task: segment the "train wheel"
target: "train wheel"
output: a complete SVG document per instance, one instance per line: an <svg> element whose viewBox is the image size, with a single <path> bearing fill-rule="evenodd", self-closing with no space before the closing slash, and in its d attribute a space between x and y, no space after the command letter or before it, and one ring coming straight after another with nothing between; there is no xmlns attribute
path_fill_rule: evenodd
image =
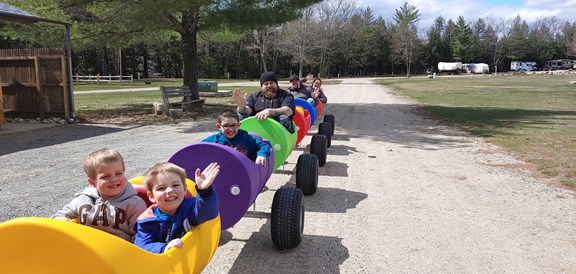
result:
<svg viewBox="0 0 576 274"><path fill-rule="evenodd" d="M303 194L300 189L292 187L281 187L274 195L271 214L271 235L273 243L278 250L288 249L296 247L301 243L304 225L304 203Z"/></svg>
<svg viewBox="0 0 576 274"><path fill-rule="evenodd" d="M324 135L318 134L314 134L311 140L310 149L310 153L316 155L318 159L318 164L320 167L325 165L327 157L327 139Z"/></svg>
<svg viewBox="0 0 576 274"><path fill-rule="evenodd" d="M334 134L335 124L335 116L330 114L326 114L324 117L323 123L324 122L326 122L330 123L332 127L331 134L332 135Z"/></svg>
<svg viewBox="0 0 576 274"><path fill-rule="evenodd" d="M321 122L318 128L318 134L324 135L326 137L327 141L327 147L329 147L331 146L332 128L331 124L327 122L323 122L322 124Z"/></svg>
<svg viewBox="0 0 576 274"><path fill-rule="evenodd" d="M297 162L296 173L296 187L303 191L303 195L310 195L314 194L317 190L318 180L318 158L315 156L317 155L305 153L300 155Z"/></svg>

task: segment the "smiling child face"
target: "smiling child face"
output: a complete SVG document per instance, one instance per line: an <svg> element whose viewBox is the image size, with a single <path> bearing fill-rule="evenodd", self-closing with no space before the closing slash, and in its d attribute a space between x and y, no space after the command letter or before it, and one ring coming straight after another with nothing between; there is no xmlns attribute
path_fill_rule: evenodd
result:
<svg viewBox="0 0 576 274"><path fill-rule="evenodd" d="M226 118L222 118L222 121L216 125L217 129L221 131L228 139L231 139L235 137L238 132L238 127L239 129L240 123L234 118L230 118L224 117Z"/></svg>
<svg viewBox="0 0 576 274"><path fill-rule="evenodd" d="M164 172L158 174L156 178L156 182L153 187L152 192L148 192L148 196L151 201L156 203L161 212L165 214L171 215L175 214L178 208L183 201L186 194L186 186L178 175L172 172Z"/></svg>
<svg viewBox="0 0 576 274"><path fill-rule="evenodd" d="M104 200L120 195L124 190L126 186L127 181L124 174L125 170L122 161L112 161L99 164L96 169L96 175L95 179L87 178L90 185L96 188L100 195Z"/></svg>

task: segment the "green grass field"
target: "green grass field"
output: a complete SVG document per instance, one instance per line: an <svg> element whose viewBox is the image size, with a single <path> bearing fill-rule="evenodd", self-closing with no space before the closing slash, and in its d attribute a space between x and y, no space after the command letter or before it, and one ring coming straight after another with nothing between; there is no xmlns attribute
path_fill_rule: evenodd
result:
<svg viewBox="0 0 576 274"><path fill-rule="evenodd" d="M468 76L452 77L440 76L435 79L423 78L388 78L378 81L378 83L393 89L419 102L433 115L461 125L474 135L484 137L489 141L506 149L535 166L544 175L555 178L564 185L572 188L576 188L576 86L568 81L576 80L576 75L551 75L547 75Z"/></svg>
<svg viewBox="0 0 576 274"><path fill-rule="evenodd" d="M131 82L126 81L121 83L113 82L114 83L101 82L99 85L94 82L89 83L87 82L74 83L73 90L75 91L104 90L122 89L139 88L145 88L165 86L181 86L183 82L181 78L161 78L157 79L135 80ZM201 79L199 80L215 81L219 83L227 83L250 82L258 82L258 79L239 80L237 79ZM325 84L337 84L341 82L341 80L326 79L322 81ZM288 86L287 79L281 78L279 81L281 87L285 87ZM229 90L231 88L227 86L225 89ZM310 85L310 82L306 83Z"/></svg>
<svg viewBox="0 0 576 274"><path fill-rule="evenodd" d="M162 102L159 86L178 86L182 85L182 79L157 79L155 80L139 80L132 83L127 82L121 83L114 83L88 84L86 83L73 86L75 101L75 105L77 113L82 116L91 116L115 109L126 111L132 109L149 109L154 102ZM109 90L139 88L149 88L151 87L159 89L152 91L92 93L86 94L77 92L96 90ZM233 104L231 97L205 97L206 105ZM224 87L220 87L219 90L232 90L238 88L243 93L251 93L257 90L257 87L245 86L228 86ZM209 81L216 81L219 83L233 83L259 81L252 79L246 80L228 79L218 79ZM342 80L327 80L323 83L334 84L338 84ZM285 80L281 87L287 86L287 78Z"/></svg>
<svg viewBox="0 0 576 274"><path fill-rule="evenodd" d="M124 110L133 109L147 109L151 110L151 107L154 102L161 102L163 101L160 89L153 91L123 92L87 93L89 94L78 93L74 95L75 99L75 105L77 113L82 116L88 116L107 111L122 109ZM230 96L226 97L205 97L205 103L209 105L233 103L233 99ZM254 87L245 87L247 86L237 87L231 86L226 89L233 89L238 88L243 92L250 92L254 91Z"/></svg>
<svg viewBox="0 0 576 274"><path fill-rule="evenodd" d="M121 83L117 82L108 83L106 82L101 82L99 85L94 82L84 82L74 83L73 91L103 90L119 89L140 88L145 88L165 86L181 86L183 82L181 78L159 78L157 79L135 80L133 82L125 81ZM222 83L238 82L238 80L230 79L218 79L209 81L216 81ZM204 78L199 80L205 80Z"/></svg>

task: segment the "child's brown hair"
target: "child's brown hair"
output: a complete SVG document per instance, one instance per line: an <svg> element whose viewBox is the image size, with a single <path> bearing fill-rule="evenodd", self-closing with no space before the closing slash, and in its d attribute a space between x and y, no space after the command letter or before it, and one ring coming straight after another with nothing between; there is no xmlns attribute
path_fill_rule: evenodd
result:
<svg viewBox="0 0 576 274"><path fill-rule="evenodd" d="M173 173L179 176L181 180L186 188L186 173L184 169L172 163L168 162L162 162L154 165L145 173L144 178L144 185L148 191L152 192L154 186L157 182L157 178L159 174L164 173Z"/></svg>
<svg viewBox="0 0 576 274"><path fill-rule="evenodd" d="M232 118L236 119L236 121L240 122L239 114L234 111L230 110L225 110L220 113L217 120L218 123L221 123L223 119L228 118Z"/></svg>

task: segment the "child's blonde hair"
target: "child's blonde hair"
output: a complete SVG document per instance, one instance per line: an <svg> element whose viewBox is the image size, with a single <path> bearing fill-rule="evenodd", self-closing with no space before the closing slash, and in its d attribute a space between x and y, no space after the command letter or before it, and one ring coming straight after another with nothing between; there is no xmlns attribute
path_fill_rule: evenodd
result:
<svg viewBox="0 0 576 274"><path fill-rule="evenodd" d="M116 149L110 148L101 148L101 149L94 151L90 153L84 158L83 163L83 167L84 171L88 177L93 180L96 180L97 172L97 168L103 163L109 163L118 161L122 163L122 169L125 170L124 160L120 153Z"/></svg>
<svg viewBox="0 0 576 274"><path fill-rule="evenodd" d="M184 169L172 163L168 162L162 162L154 165L145 173L144 178L144 184L148 191L152 192L155 184L157 184L157 178L159 174L168 173L173 173L179 176L181 180L186 188L186 174Z"/></svg>

